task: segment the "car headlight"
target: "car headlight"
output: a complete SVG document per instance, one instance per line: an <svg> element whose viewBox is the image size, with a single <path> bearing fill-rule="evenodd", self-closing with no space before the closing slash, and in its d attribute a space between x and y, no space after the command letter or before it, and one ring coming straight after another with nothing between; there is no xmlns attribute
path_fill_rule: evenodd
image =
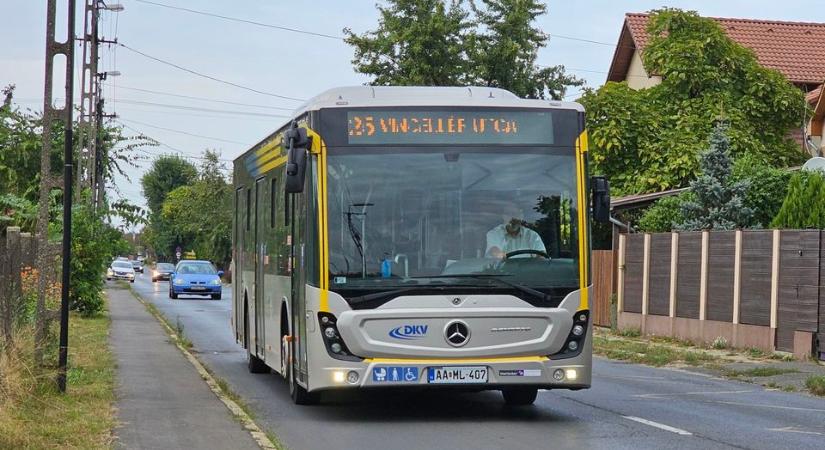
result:
<svg viewBox="0 0 825 450"><path fill-rule="evenodd" d="M176 278L175 277L174 284L178 285L182 285L184 284L184 280L180 278Z"/></svg>
<svg viewBox="0 0 825 450"><path fill-rule="evenodd" d="M136 275L135 274L133 271L132 273L128 273L127 276L131 278L132 278Z"/></svg>
<svg viewBox="0 0 825 450"><path fill-rule="evenodd" d="M221 285L221 280L219 278L215 278L217 279L212 280L212 285Z"/></svg>
<svg viewBox="0 0 825 450"><path fill-rule="evenodd" d="M110 275L110 277L113 273L112 269L108 268L110 269L107 269L107 275Z"/></svg>

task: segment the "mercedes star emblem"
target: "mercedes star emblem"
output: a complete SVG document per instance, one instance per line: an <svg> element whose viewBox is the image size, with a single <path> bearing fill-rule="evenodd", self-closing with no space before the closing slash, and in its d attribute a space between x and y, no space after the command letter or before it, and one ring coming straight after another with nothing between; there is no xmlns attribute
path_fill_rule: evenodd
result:
<svg viewBox="0 0 825 450"><path fill-rule="evenodd" d="M444 333L446 341L452 346L457 347L463 346L469 341L470 335L470 330L467 324L462 321L452 321L447 324Z"/></svg>

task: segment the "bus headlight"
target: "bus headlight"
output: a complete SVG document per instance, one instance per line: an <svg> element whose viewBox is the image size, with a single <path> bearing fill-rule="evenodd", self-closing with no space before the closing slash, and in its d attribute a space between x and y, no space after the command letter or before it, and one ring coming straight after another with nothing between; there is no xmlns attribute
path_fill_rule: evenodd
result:
<svg viewBox="0 0 825 450"><path fill-rule="evenodd" d="M578 325L578 324L573 327L572 332L574 336L581 336L584 332L584 328L582 325Z"/></svg>
<svg viewBox="0 0 825 450"><path fill-rule="evenodd" d="M574 323L567 338L564 345L558 353L552 356L553 359L560 359L571 358L579 355L585 343L589 312L585 310L576 312L573 317Z"/></svg>
<svg viewBox="0 0 825 450"><path fill-rule="evenodd" d="M351 384L355 384L358 382L359 378L359 374L355 371L349 371L347 375L347 382Z"/></svg>
<svg viewBox="0 0 825 450"><path fill-rule="evenodd" d="M323 330L321 334L329 355L336 359L350 361L362 361L362 358L352 355L343 340L337 327L336 318L333 314L325 312L318 312L318 319L322 329Z"/></svg>
<svg viewBox="0 0 825 450"><path fill-rule="evenodd" d="M575 369L566 369L565 371L565 375L568 380L573 381L577 379L577 370Z"/></svg>
<svg viewBox="0 0 825 450"><path fill-rule="evenodd" d="M336 334L336 333L335 329L331 327L327 327L324 331L324 335L329 339L331 339L335 338Z"/></svg>

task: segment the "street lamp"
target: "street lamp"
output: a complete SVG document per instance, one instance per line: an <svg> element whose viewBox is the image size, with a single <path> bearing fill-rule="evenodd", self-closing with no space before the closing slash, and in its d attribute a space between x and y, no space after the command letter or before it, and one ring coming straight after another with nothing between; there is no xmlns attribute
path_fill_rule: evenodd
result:
<svg viewBox="0 0 825 450"><path fill-rule="evenodd" d="M109 71L105 72L99 73L97 75L100 79L105 81L109 76L113 77L117 77L121 75L121 71Z"/></svg>
<svg viewBox="0 0 825 450"><path fill-rule="evenodd" d="M121 4L112 4L108 5L104 4L103 5L100 9L101 9L113 12L120 12L124 10L125 9L123 5Z"/></svg>

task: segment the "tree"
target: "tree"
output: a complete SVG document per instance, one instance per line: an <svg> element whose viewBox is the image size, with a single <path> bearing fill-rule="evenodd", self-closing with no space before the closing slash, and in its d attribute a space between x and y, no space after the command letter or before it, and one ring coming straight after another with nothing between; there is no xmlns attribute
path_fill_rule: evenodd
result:
<svg viewBox="0 0 825 450"><path fill-rule="evenodd" d="M745 154L734 162L733 177L734 181L748 180L750 185L746 195L744 205L754 212L751 223L747 226L761 228L770 226L773 219L778 213L786 196L792 173L788 170L775 168L749 154Z"/></svg>
<svg viewBox="0 0 825 450"><path fill-rule="evenodd" d="M484 9L475 9L478 22L487 32L473 34L476 42L471 52L471 60L474 71L473 81L486 86L504 88L523 98L551 98L561 100L568 86L582 86L584 81L566 74L563 66L541 67L536 65L538 50L547 44L548 36L533 25L537 18L547 12L546 4L533 0L481 0Z"/></svg>
<svg viewBox="0 0 825 450"><path fill-rule="evenodd" d="M825 176L819 172L802 171L793 175L787 189L787 194L778 213L770 225L775 228L798 229L825 229Z"/></svg>
<svg viewBox="0 0 825 450"><path fill-rule="evenodd" d="M355 34L348 28L344 30L346 43L354 47L355 53L353 64L357 72L374 76L372 85L460 85L465 82L468 70L465 43L469 26L466 21L467 15L456 3L447 7L442 0L391 0L388 7L377 5L380 15L378 29L360 36Z"/></svg>
<svg viewBox="0 0 825 450"><path fill-rule="evenodd" d="M155 159L150 170L145 173L141 179L141 183L147 202L147 204L151 214L159 214L162 209L162 205L168 193L178 187L193 183L197 177L197 170L195 166L181 157L172 155L164 155Z"/></svg>
<svg viewBox="0 0 825 450"><path fill-rule="evenodd" d="M699 17L696 13L670 9L653 11L648 28L650 41L642 55L647 72L663 77L661 83L648 89L632 90L624 83L609 82L599 89L585 94L581 100L587 110L594 170L609 175L615 194L642 193L686 186L700 171L697 157L711 133L715 119L723 115L729 125L727 132L732 156L752 155L777 167L784 167L798 162L803 157L798 147L788 136L788 132L802 123L805 107L804 95L777 71L760 66L753 52L730 40L715 20Z"/></svg>
<svg viewBox="0 0 825 450"><path fill-rule="evenodd" d="M702 174L690 183L690 191L696 199L682 203L682 213L685 219L678 227L684 230L727 230L747 226L753 214L752 210L744 206L745 197L750 184L748 180L732 181L733 161L730 154L730 140L726 133L727 125L720 122L715 127L710 139L710 148L701 155L700 166Z"/></svg>
<svg viewBox="0 0 825 450"><path fill-rule="evenodd" d="M446 5L444 0L390 0L387 7L377 6L381 17L377 29L358 36L349 29L345 29L345 41L354 48L355 56L352 62L357 72L372 76L371 85L398 85L459 86L480 85L507 89L522 97L562 99L567 87L583 85L583 80L565 74L563 66L539 67L536 63L538 50L547 44L548 36L532 25L538 17L546 13L546 6L535 0L490 0L468 1L469 11L462 7L463 1L453 1Z"/></svg>

